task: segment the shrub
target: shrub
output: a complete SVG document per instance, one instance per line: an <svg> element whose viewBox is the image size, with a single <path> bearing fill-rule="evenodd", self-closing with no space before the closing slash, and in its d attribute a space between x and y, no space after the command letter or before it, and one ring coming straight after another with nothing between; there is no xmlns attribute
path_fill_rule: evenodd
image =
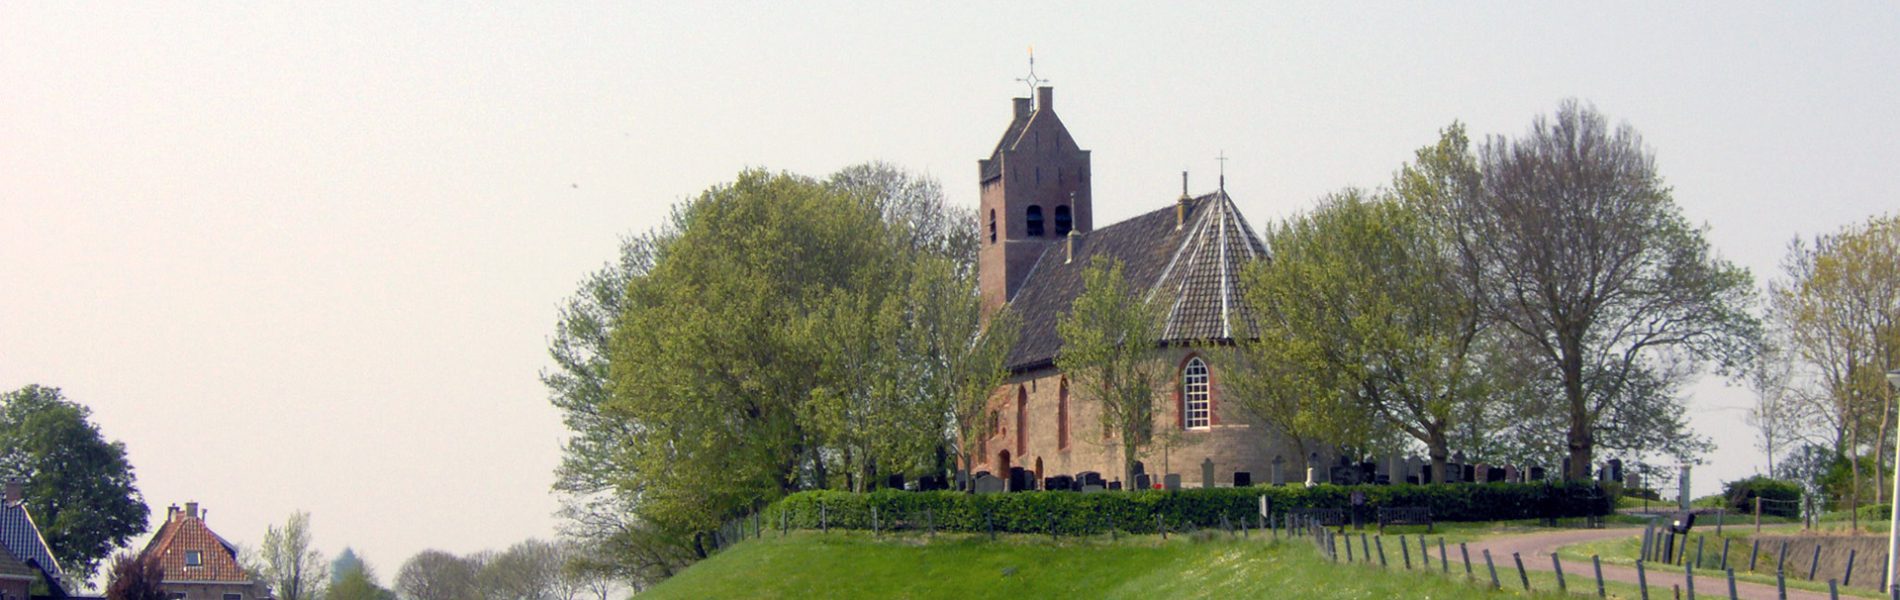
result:
<svg viewBox="0 0 1900 600"><path fill-rule="evenodd" d="M1039 491L977 495L951 491L913 492L881 490L862 495L836 491L811 491L792 494L769 506L763 514L765 524L771 527L872 529L874 510L877 528L920 530L933 525L938 530L982 533L987 531L1068 535L1105 533L1111 529L1137 533L1154 533L1158 521L1173 531L1222 526L1222 516L1231 527L1258 523L1259 501L1264 496L1275 521L1292 508L1349 508L1352 492L1364 492L1366 502L1359 514L1370 521L1378 507L1427 507L1438 521L1479 521L1596 516L1612 513L1612 497L1596 485L1577 483L1553 484L1516 484L1494 483L1379 486L1255 487L1083 493Z"/></svg>
<svg viewBox="0 0 1900 600"><path fill-rule="evenodd" d="M1724 494L1727 499L1729 509L1741 513L1752 513L1754 509L1754 498L1759 497L1763 499L1761 507L1763 514L1794 518L1799 518L1800 502L1803 492L1797 483L1791 481L1772 479L1762 475L1725 483Z"/></svg>

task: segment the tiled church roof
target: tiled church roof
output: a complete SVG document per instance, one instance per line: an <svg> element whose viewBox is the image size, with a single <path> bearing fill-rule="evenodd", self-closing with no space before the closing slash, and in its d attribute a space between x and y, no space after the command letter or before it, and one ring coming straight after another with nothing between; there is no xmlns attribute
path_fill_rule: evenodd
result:
<svg viewBox="0 0 1900 600"><path fill-rule="evenodd" d="M1074 260L1069 261L1063 240L1049 243L1010 306L1022 319L1022 332L1009 360L1012 370L1029 370L1051 364L1062 344L1055 324L1066 314L1083 287L1082 274L1095 256L1108 256L1124 263L1124 277L1151 302L1163 305L1161 342L1174 343L1232 340L1258 336L1254 318L1243 304L1239 270L1249 261L1267 257L1266 248L1223 190L1188 200L1186 225L1176 228L1176 208L1172 205L1079 236Z"/></svg>
<svg viewBox="0 0 1900 600"><path fill-rule="evenodd" d="M1026 112L1020 108L993 150L990 158L980 161L980 173L979 181L984 182L1000 177L1002 166L1002 156L1004 151L1013 148L1020 140L1033 117L1034 112ZM1028 98L1018 98L1018 103L1027 103Z"/></svg>

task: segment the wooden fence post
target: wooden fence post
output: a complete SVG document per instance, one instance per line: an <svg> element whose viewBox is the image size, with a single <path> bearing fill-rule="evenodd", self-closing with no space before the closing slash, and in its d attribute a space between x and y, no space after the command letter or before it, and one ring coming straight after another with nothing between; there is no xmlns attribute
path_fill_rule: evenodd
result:
<svg viewBox="0 0 1900 600"><path fill-rule="evenodd" d="M1607 598L1599 555L1592 554L1592 559L1597 591L1599 598Z"/></svg>
<svg viewBox="0 0 1900 600"><path fill-rule="evenodd" d="M1514 552L1513 555L1514 562L1521 580L1524 590L1529 591L1530 587L1528 581L1527 573L1524 567L1523 562L1519 553Z"/></svg>
<svg viewBox="0 0 1900 600"><path fill-rule="evenodd" d="M1483 549L1482 554L1487 564L1487 568L1490 576L1491 584L1493 589L1500 589L1501 587L1496 572L1495 567L1489 549Z"/></svg>
<svg viewBox="0 0 1900 600"><path fill-rule="evenodd" d="M1558 588L1560 592L1567 595L1567 585L1558 552L1552 552L1551 557L1555 574L1557 579Z"/></svg>
<svg viewBox="0 0 1900 600"><path fill-rule="evenodd" d="M1649 596L1648 587L1646 578L1645 561L1639 559L1635 564L1637 570L1639 582L1638 583L1642 600L1648 600Z"/></svg>

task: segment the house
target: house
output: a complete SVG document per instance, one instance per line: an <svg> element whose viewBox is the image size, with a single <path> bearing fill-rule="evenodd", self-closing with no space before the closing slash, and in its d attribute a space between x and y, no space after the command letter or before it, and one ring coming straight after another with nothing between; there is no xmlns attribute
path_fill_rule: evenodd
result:
<svg viewBox="0 0 1900 600"><path fill-rule="evenodd" d="M176 504L169 507L166 521L139 555L139 560L156 562L164 568L165 576L162 586L170 598L189 600L253 600L271 598L267 583L240 565L237 547L219 536L206 525L205 516L196 502L187 502L182 510Z"/></svg>
<svg viewBox="0 0 1900 600"><path fill-rule="evenodd" d="M0 501L0 600L11 600L31 598L66 598L66 583L62 572L48 545L41 534L24 500L22 483L15 478L5 481L4 495Z"/></svg>
<svg viewBox="0 0 1900 600"><path fill-rule="evenodd" d="M1270 473L1298 482L1291 471L1306 462L1299 448L1245 412L1223 404L1221 375L1211 354L1240 340L1258 337L1254 320L1244 304L1240 272L1248 262L1267 259L1267 249L1224 190L1224 177L1214 191L1190 195L1184 173L1183 194L1142 215L1100 228L1094 227L1089 151L1081 148L1054 111L1052 87L1037 87L1033 98L1013 98L1012 119L989 158L979 160L979 279L985 316L1006 306L1022 319L1021 334L1009 358L1010 378L993 396L972 469L1007 477L1013 468L1025 468L1030 479L1094 472L1116 480L1123 474L1120 446L1112 432L1100 426L1100 403L1077 394L1054 360L1062 344L1056 325L1082 291L1082 273L1097 256L1121 261L1126 279L1164 312L1158 344L1175 373L1154 426L1171 429L1173 444L1138 457L1158 485L1164 473L1178 473L1186 486L1203 486L1204 471L1214 474L1210 484L1231 485L1235 472L1246 472L1253 481L1274 482Z"/></svg>

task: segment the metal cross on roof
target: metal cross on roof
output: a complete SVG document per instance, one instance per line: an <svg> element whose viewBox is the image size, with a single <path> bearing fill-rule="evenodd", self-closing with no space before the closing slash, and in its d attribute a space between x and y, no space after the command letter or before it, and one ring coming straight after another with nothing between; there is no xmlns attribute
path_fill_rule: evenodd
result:
<svg viewBox="0 0 1900 600"><path fill-rule="evenodd" d="M1015 78L1015 80L1026 84L1029 88L1029 97L1033 98L1037 87L1051 81L1037 76L1034 70L1034 61L1033 46L1029 46L1029 71L1026 77Z"/></svg>
<svg viewBox="0 0 1900 600"><path fill-rule="evenodd" d="M1216 159L1220 163L1219 172L1219 189L1224 190L1224 172L1225 164L1228 159L1225 155L1224 150L1221 150Z"/></svg>

